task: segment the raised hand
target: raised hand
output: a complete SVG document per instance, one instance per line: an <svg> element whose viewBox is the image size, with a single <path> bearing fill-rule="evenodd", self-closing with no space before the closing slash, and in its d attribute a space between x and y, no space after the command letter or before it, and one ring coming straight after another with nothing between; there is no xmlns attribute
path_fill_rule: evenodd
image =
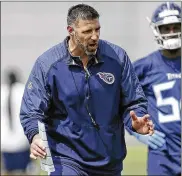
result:
<svg viewBox="0 0 182 176"><path fill-rule="evenodd" d="M149 114L147 114L142 117L137 117L134 111L130 111L130 115L132 119L132 124L133 130L134 128L136 132L140 134L147 134L152 135L154 132L154 126L152 121L148 119L150 117Z"/></svg>

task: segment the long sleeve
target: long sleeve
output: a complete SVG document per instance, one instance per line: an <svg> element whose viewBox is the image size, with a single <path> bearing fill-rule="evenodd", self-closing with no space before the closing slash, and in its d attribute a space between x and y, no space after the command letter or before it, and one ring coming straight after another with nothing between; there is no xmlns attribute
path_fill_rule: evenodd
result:
<svg viewBox="0 0 182 176"><path fill-rule="evenodd" d="M33 136L38 133L38 122L39 118L40 120L46 117L46 113L48 109L49 105L50 99L49 93L46 84L46 75L43 69L42 63L37 60L32 70L28 80L26 84L22 101L20 112L20 120L24 130L24 132L28 139L30 143L31 143Z"/></svg>
<svg viewBox="0 0 182 176"><path fill-rule="evenodd" d="M133 67L129 58L127 54L125 52L125 56L124 58L122 75L121 82L121 88L122 92L121 99L122 109L124 112L123 114L125 126L131 130L133 130L131 120L130 114L129 114L131 110L134 110L137 116L141 117L146 114L147 114L147 100L144 94L143 90L135 73Z"/></svg>

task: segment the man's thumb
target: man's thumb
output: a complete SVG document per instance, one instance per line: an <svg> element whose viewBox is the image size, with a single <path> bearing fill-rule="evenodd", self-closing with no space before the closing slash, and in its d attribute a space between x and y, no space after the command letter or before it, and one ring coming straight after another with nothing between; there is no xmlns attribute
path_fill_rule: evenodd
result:
<svg viewBox="0 0 182 176"><path fill-rule="evenodd" d="M133 121L136 121L137 119L137 117L134 111L130 111L130 115Z"/></svg>

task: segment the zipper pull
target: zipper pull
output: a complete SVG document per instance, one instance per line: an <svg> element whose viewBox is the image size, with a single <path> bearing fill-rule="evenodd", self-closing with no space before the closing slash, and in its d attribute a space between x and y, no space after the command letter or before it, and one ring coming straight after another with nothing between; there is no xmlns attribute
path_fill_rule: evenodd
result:
<svg viewBox="0 0 182 176"><path fill-rule="evenodd" d="M88 80L91 75L90 74L87 68L88 67L84 67L85 72L86 74L85 73L85 78Z"/></svg>

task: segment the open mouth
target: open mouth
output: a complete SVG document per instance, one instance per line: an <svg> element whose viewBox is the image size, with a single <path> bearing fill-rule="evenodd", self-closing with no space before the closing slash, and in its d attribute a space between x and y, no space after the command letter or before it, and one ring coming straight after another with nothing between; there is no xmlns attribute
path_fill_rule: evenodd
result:
<svg viewBox="0 0 182 176"><path fill-rule="evenodd" d="M98 45L96 44L89 44L90 47L96 47Z"/></svg>

